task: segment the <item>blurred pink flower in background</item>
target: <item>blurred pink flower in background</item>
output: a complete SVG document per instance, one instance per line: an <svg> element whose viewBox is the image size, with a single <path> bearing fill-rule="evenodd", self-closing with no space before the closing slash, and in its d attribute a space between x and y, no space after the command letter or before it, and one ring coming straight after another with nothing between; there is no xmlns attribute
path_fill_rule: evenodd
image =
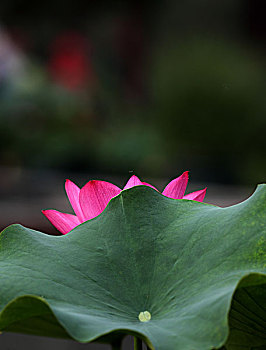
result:
<svg viewBox="0 0 266 350"><path fill-rule="evenodd" d="M66 180L65 187L68 198L76 215L64 213L52 209L50 210L42 210L43 213L48 219L61 233L66 234L78 225L99 215L104 210L111 199L119 194L122 190L114 184L108 182L96 180L91 180L83 187L81 189L70 180ZM196 191L186 195L184 195L188 181L188 170L180 176L169 183L165 188L162 193L164 196L175 199L187 199L202 202L206 193L206 188L202 190ZM157 190L155 187L147 183L141 181L137 176L133 175L126 184L123 189L124 190L141 185L152 187L153 189Z"/></svg>
<svg viewBox="0 0 266 350"><path fill-rule="evenodd" d="M91 54L92 49L89 41L85 36L78 32L65 31L57 36L52 43L51 48L51 56L49 62L49 70L54 81L71 91L86 89L86 87L91 87L95 82L95 74L92 61Z"/></svg>

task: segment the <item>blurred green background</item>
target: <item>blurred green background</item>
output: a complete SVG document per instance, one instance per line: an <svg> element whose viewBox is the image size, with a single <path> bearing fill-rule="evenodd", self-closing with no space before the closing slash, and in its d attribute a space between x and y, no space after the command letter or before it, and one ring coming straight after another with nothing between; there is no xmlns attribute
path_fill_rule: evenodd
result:
<svg viewBox="0 0 266 350"><path fill-rule="evenodd" d="M255 0L225 0L217 2L211 0L97 1L90 0L86 2L57 0L32 3L17 0L9 1L1 0L0 7L0 161L2 167L61 170L75 172L123 175L132 170L142 177L173 177L185 170L190 170L194 181L215 182L229 184L253 185L265 181L266 119L266 54L265 50L266 28L265 20L266 8L265 1Z"/></svg>

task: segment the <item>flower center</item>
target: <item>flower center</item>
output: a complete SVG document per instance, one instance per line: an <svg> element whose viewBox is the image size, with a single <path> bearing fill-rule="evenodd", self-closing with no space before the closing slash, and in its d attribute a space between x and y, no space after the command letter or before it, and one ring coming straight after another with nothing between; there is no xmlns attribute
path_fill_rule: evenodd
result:
<svg viewBox="0 0 266 350"><path fill-rule="evenodd" d="M151 320L151 315L149 311L143 311L145 312L140 312L138 316L139 320L142 322L147 322Z"/></svg>

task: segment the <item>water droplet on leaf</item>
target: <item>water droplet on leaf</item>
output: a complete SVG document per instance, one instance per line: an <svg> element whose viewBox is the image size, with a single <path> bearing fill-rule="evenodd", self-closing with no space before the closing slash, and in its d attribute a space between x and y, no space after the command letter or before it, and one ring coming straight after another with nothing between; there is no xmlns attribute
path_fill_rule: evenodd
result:
<svg viewBox="0 0 266 350"><path fill-rule="evenodd" d="M147 322L151 320L151 315L149 311L143 311L145 312L140 312L138 317L141 322Z"/></svg>

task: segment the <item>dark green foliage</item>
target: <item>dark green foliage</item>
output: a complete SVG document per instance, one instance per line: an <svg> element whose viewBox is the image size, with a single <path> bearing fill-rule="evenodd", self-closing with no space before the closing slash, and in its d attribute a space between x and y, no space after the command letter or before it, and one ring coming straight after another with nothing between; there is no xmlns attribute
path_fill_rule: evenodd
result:
<svg viewBox="0 0 266 350"><path fill-rule="evenodd" d="M260 186L252 197L236 206L221 208L193 201L168 199L149 187L137 187L124 191L112 200L101 215L79 226L66 236L54 237L16 225L8 227L0 237L0 330L5 331L19 332L62 337L71 337L80 342L89 342L113 332L105 341L116 342L125 334L139 335L153 350L203 350L218 349L224 346L226 350L246 350L263 349L266 345L265 327L266 323L266 276L266 233L265 229L266 209L266 186ZM150 322L139 322L138 314L148 310L151 314Z"/></svg>

